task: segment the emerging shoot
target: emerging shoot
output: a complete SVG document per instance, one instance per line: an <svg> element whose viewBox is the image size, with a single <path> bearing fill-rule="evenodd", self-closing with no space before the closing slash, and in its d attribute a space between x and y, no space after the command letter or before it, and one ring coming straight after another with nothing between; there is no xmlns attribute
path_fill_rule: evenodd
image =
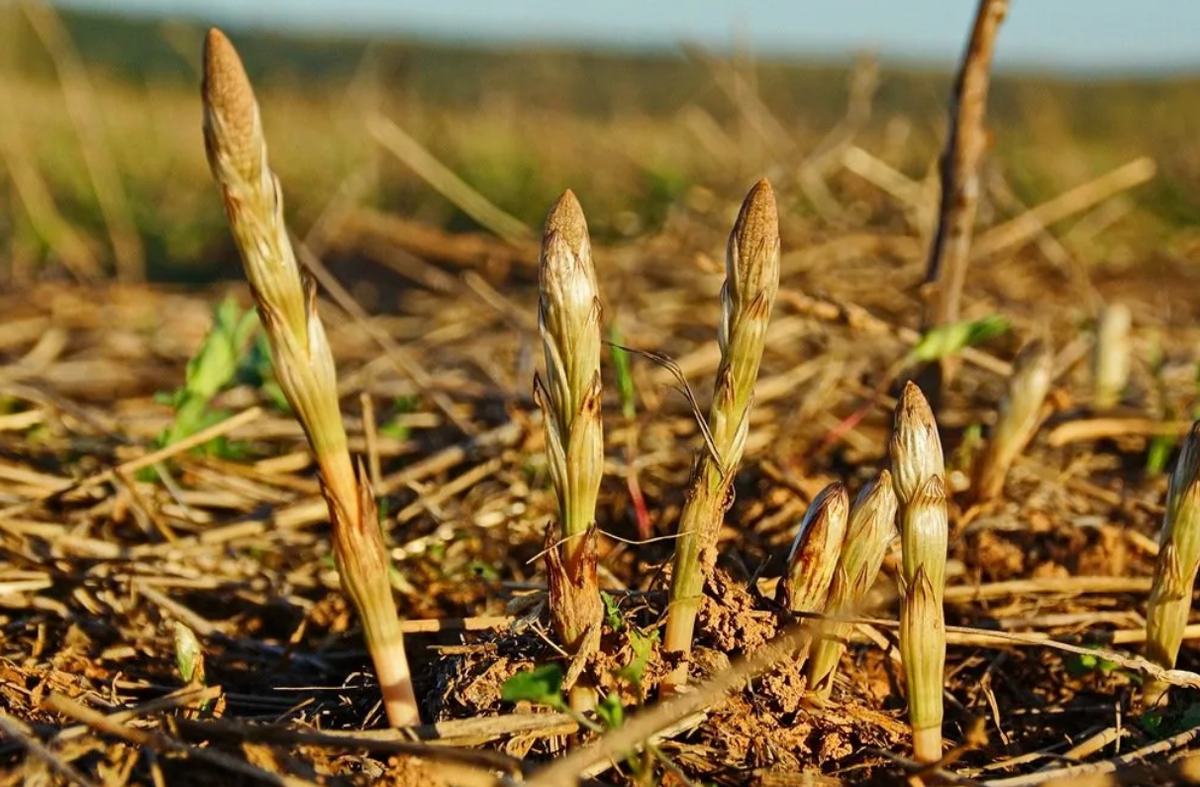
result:
<svg viewBox="0 0 1200 787"><path fill-rule="evenodd" d="M667 697L686 681L694 628L706 577L716 562L716 542L723 516L731 502L733 478L740 463L749 427L749 415L771 311L779 283L780 243L775 195L769 183L762 179L752 189L743 204L726 249L726 280L721 293L723 313L718 335L721 357L708 422L711 443L697 456L680 522L673 566L664 650L683 655L679 666L662 682L660 692Z"/></svg>
<svg viewBox="0 0 1200 787"><path fill-rule="evenodd" d="M226 212L262 323L268 337L280 387L303 428L319 468L322 489L330 514L333 548L341 582L363 624L365 637L379 680L388 719L393 726L407 726L420 720L389 579L389 563L371 490L361 469L355 472L339 407L335 365L317 309L315 286L298 264L285 225L281 186L270 168L258 105L237 52L224 34L213 28L205 39L203 92L204 136L210 168L220 188Z"/></svg>

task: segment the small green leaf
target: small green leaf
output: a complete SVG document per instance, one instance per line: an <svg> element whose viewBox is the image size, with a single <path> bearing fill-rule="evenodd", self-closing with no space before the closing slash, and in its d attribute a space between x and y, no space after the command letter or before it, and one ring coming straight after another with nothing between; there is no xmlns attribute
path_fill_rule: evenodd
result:
<svg viewBox="0 0 1200 787"><path fill-rule="evenodd" d="M625 718L623 705L617 693L611 692L603 697L595 708L596 714L609 730L621 727Z"/></svg>
<svg viewBox="0 0 1200 787"><path fill-rule="evenodd" d="M976 320L962 321L932 329L924 334L908 354L913 360L931 362L956 354L966 347L975 346L1007 331L1010 325L1007 319L1000 315L990 315Z"/></svg>
<svg viewBox="0 0 1200 787"><path fill-rule="evenodd" d="M615 320L609 327L609 339L613 361L616 372L618 388L624 417L631 420L636 416L636 391L633 379L629 352L623 348L624 341L623 336Z"/></svg>
<svg viewBox="0 0 1200 787"><path fill-rule="evenodd" d="M621 631L624 627L624 620L618 602L613 595L603 591L600 594L605 610L605 622L612 631L617 632Z"/></svg>
<svg viewBox="0 0 1200 787"><path fill-rule="evenodd" d="M659 641L659 634L657 630L648 635L632 626L629 630L630 644L633 653L633 657L629 664L617 671L617 676L625 679L636 685L640 686L650 656L654 646Z"/></svg>
<svg viewBox="0 0 1200 787"><path fill-rule="evenodd" d="M502 687L501 698L509 702L527 701L564 711L566 706L562 691L563 672L557 664L545 664L517 674L506 680Z"/></svg>
<svg viewBox="0 0 1200 787"><path fill-rule="evenodd" d="M1145 470L1147 475L1157 475L1164 472L1175 443L1173 438L1162 435L1157 435L1151 441L1148 448Z"/></svg>
<svg viewBox="0 0 1200 787"><path fill-rule="evenodd" d="M176 621L174 627L174 642L177 665L184 683L190 684L194 682L203 685L205 680L205 672L203 650L194 632L187 626L181 622Z"/></svg>

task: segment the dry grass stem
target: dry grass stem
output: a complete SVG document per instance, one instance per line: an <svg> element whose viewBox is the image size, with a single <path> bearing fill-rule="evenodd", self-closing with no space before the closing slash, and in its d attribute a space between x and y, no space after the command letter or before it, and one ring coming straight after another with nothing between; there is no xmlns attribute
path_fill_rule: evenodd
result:
<svg viewBox="0 0 1200 787"><path fill-rule="evenodd" d="M1149 659L1167 669L1173 669L1182 642L1192 604L1192 590L1200 563L1200 420L1193 425L1186 438L1171 479L1160 544L1146 616L1147 637L1146 654ZM1153 707L1163 701L1168 687L1162 681L1150 680L1144 688L1144 703Z"/></svg>
<svg viewBox="0 0 1200 787"><path fill-rule="evenodd" d="M364 471L355 472L339 407L336 371L325 331L317 313L315 287L297 262L284 220L282 191L269 163L257 102L235 49L222 32L210 30L204 50L204 138L210 167L219 185L230 224L270 346L280 386L304 430L319 467L323 492L331 520L334 552L342 585L359 615L378 676L389 720L396 727L417 722L418 710L388 576L390 568L373 496Z"/></svg>
<svg viewBox="0 0 1200 787"><path fill-rule="evenodd" d="M1016 359L1006 394L1000 403L997 421L987 444L975 467L973 495L978 502L993 499L1001 493L1009 468L1033 438L1042 417L1043 406L1053 378L1053 353L1040 341L1034 341L1022 350Z"/></svg>
<svg viewBox="0 0 1200 787"><path fill-rule="evenodd" d="M931 245L927 263L926 282L933 286L932 300L924 320L924 328L950 324L959 320L961 295L965 283L976 211L980 192L979 167L988 143L985 121L992 58L998 29L1007 12L1008 0L979 0L973 30L962 60L952 96L948 134L940 164L941 195L936 233Z"/></svg>
<svg viewBox="0 0 1200 787"><path fill-rule="evenodd" d="M722 314L718 339L721 356L708 423L714 450L706 450L697 457L689 484L687 500L680 518L674 561L664 649L686 655L690 652L695 622L706 577L716 560L716 539L724 513L731 503L732 481L741 459L749 429L749 416L773 303L779 286L780 243L775 195L768 181L759 181L747 195L727 244L726 279L721 292ZM668 694L687 681L687 658L662 685L663 694Z"/></svg>

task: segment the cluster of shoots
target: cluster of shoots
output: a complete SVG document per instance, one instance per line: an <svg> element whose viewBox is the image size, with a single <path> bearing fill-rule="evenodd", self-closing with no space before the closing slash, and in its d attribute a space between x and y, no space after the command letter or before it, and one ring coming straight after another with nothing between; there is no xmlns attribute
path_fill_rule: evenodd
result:
<svg viewBox="0 0 1200 787"><path fill-rule="evenodd" d="M941 759L943 707L942 698L945 655L945 630L943 605L948 537L948 511L943 452L935 419L925 396L913 382L907 383L896 408L891 448L892 478L900 510L902 549L902 564L899 641L905 674L915 758L921 762L935 762Z"/></svg>
<svg viewBox="0 0 1200 787"><path fill-rule="evenodd" d="M1170 481L1166 508L1151 592L1146 615L1147 627L1146 656L1165 669L1174 668L1191 607L1193 585L1200 565L1200 420L1191 425ZM1168 685L1158 680L1150 680L1145 684L1143 700L1145 705L1151 707L1165 702Z"/></svg>
<svg viewBox="0 0 1200 787"><path fill-rule="evenodd" d="M688 659L706 576L715 564L717 537L724 515L732 501L732 484L748 436L750 411L771 312L779 285L780 243L775 195L769 183L763 179L754 186L744 201L726 248L726 279L721 292L722 314L718 337L721 355L707 427L706 445L696 457L680 522L673 565L664 645L665 651L680 654L679 664L663 682L659 691L667 697L688 680Z"/></svg>
<svg viewBox="0 0 1200 787"><path fill-rule="evenodd" d="M215 28L207 36L204 55L204 136L210 168L220 188L228 218L260 318L268 338L280 388L300 422L315 457L330 515L334 553L342 585L361 621L380 684L388 720L395 726L410 725L420 720L389 580L389 567L374 499L361 467L355 471L339 406L334 360L317 310L315 285L298 264L286 229L281 187L270 167L258 105L240 59L230 41Z"/></svg>
<svg viewBox="0 0 1200 787"><path fill-rule="evenodd" d="M1053 355L1045 344L1036 340L1026 346L1017 356L1006 393L1000 403L996 423L991 436L975 467L975 476L972 488L975 499L980 502L992 500L1002 492L1005 479L1012 464L1033 438L1041 421L1043 408L1053 377Z"/></svg>
<svg viewBox="0 0 1200 787"><path fill-rule="evenodd" d="M827 616L836 619L858 614L869 591L878 577L885 554L895 535L897 501L890 472L886 468L871 479L856 498L845 529L844 541L836 558L829 554L828 559L836 564L824 609ZM829 696L853 624L832 620L821 623L811 649L807 666L809 688L822 699ZM796 574L789 561L788 581Z"/></svg>
<svg viewBox="0 0 1200 787"><path fill-rule="evenodd" d="M547 530L545 551L552 618L561 642L578 661L597 646L604 611L597 579L597 547L595 512L603 468L600 359L601 337L601 306L585 217L573 192L565 192L550 211L546 220L539 269L539 327L544 347L547 381L535 376L534 397L542 410L549 469L557 495L561 540L552 524ZM578 708L588 704L586 686L572 692L572 705Z"/></svg>

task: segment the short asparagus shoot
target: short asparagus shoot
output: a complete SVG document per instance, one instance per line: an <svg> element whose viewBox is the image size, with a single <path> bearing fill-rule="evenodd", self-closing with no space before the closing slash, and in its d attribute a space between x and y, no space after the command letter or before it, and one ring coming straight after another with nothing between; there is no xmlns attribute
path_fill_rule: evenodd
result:
<svg viewBox="0 0 1200 787"><path fill-rule="evenodd" d="M945 655L945 633L943 604L948 536L948 516L943 452L934 416L922 391L911 381L907 383L895 411L894 429L891 445L892 477L901 512L902 560L900 647L906 679L915 758L922 763L941 760L943 708L942 696Z"/></svg>
<svg viewBox="0 0 1200 787"><path fill-rule="evenodd" d="M535 398L541 408L550 472L556 492L562 536L560 545L552 525L547 531L546 554L551 615L562 643L574 659L569 676L573 682L590 652L598 645L603 609L597 577L595 512L603 468L603 433L601 415L601 306L584 213L573 192L566 191L551 209L546 220L539 270L539 327L544 347L547 383L535 376ZM590 704L586 687L570 688L574 709L584 711Z"/></svg>
<svg viewBox="0 0 1200 787"><path fill-rule="evenodd" d="M1146 656L1164 669L1173 669L1181 646L1191 607L1193 587L1200 564L1200 420L1191 425L1170 481L1164 521L1146 616L1147 626ZM1143 704L1150 707L1165 703L1169 686L1161 681L1151 680L1144 685Z"/></svg>

